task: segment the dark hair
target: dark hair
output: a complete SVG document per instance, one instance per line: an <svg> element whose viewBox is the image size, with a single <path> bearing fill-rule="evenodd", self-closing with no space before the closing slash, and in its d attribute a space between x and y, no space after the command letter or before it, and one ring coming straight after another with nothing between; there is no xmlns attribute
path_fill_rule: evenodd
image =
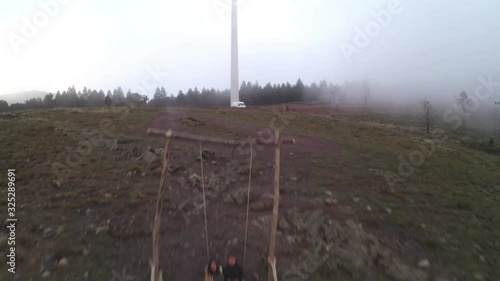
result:
<svg viewBox="0 0 500 281"><path fill-rule="evenodd" d="M235 266L236 265L238 264L238 260L235 254L231 254L228 256L228 260L227 260L228 262L230 258L234 258L235 262Z"/></svg>
<svg viewBox="0 0 500 281"><path fill-rule="evenodd" d="M222 273L220 271L219 264L214 260L212 260L208 263L207 268L207 272L211 274L218 274ZM212 263L215 263L216 265L216 271L214 272L212 271L211 266Z"/></svg>

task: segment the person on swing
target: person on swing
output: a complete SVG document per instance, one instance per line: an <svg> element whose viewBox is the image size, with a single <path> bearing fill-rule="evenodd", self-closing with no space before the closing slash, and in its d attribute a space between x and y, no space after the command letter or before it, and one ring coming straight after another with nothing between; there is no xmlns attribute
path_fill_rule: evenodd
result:
<svg viewBox="0 0 500 281"><path fill-rule="evenodd" d="M215 260L211 260L205 269L205 274L204 281L223 281L222 266L218 265L216 261Z"/></svg>
<svg viewBox="0 0 500 281"><path fill-rule="evenodd" d="M235 256L234 255L230 255L226 266L224 269L224 281L243 281L243 268L238 264Z"/></svg>

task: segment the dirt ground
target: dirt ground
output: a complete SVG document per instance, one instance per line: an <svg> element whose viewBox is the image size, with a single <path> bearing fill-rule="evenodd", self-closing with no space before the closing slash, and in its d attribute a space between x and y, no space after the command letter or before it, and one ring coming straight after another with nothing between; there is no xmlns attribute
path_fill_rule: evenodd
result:
<svg viewBox="0 0 500 281"><path fill-rule="evenodd" d="M332 173L331 168L316 166L313 159L318 157L335 159L344 148L316 138L299 135L284 134L284 137L296 139L296 145L283 145L281 151L280 216L284 216L291 210L302 212L321 210L329 217L342 223L348 220L374 220L325 204L322 200L332 193L336 195L342 187L336 186L333 177L324 176ZM211 194L207 203L208 231L211 257L224 262L229 253L235 253L242 264L246 205L225 202L223 197L234 190L245 191L248 181L249 151L238 147L229 147L220 145L202 144L204 149L212 151L215 156L204 163L205 178L218 178L220 182L225 181L220 192ZM197 280L200 275L200 268L207 262L204 232L204 223L201 202L197 202L198 212L188 215L187 219L174 211L164 217L161 241L162 245L161 256L162 265L169 269L167 276L172 280L179 280L180 275L185 280ZM179 131L185 131L184 122L197 123L190 132L211 135L211 133L196 129L196 126L209 126L231 132L234 137L243 141L249 137L257 137L268 129L210 117L180 109L176 109L160 115L151 122L149 127ZM199 152L199 144L175 140L171 166L182 167L184 173L172 174L169 180L168 202L167 206L174 209L180 204L190 205L194 187L183 188L178 183L178 177L187 178L194 174L200 175ZM265 209L256 211L251 209L249 219L250 223L248 231L248 250L245 264L246 280L265 279L266 273L264 258L268 250L270 229L265 229L257 223L271 214L270 203ZM274 146L260 147L254 151L252 182L252 192L256 198L252 203L264 201L272 202L274 166ZM304 257L299 254L301 245L286 243L285 238L281 235L278 240L277 262L278 268L285 269ZM385 232L378 222L367 226L378 230L381 239L386 239L389 245L413 254L419 252L418 245L412 244L409 238L401 234ZM327 112L332 109L313 106L292 106L289 110L308 111L315 114ZM131 244L146 245L150 238L145 236L143 241L135 241ZM355 203L345 202L347 209L358 208ZM236 173L231 174L231 166L235 167ZM148 253L149 244L143 252ZM157 185L149 187L155 190Z"/></svg>
<svg viewBox="0 0 500 281"><path fill-rule="evenodd" d="M215 157L204 162L205 177L218 176L229 180L226 188L207 202L207 211L211 257L224 262L230 252L238 256L242 264L243 256L246 204L235 204L223 202L226 193L238 188L246 190L248 182L249 152L248 147L239 146L235 147L202 143L203 148L214 152ZM183 216L165 217L165 226L161 241L172 246L163 248L162 255L166 267L174 269L171 277L184 275L187 280L197 280L200 274L199 270L193 270L193 265L203 266L207 263L204 230L203 211L191 216L187 225ZM280 188L284 190L307 190L312 194L325 192L314 188L317 184L309 169L313 156L335 157L341 148L311 138L286 135L282 137L296 139L296 145L283 145L281 151L281 177ZM266 128L253 127L225 120L219 120L191 113L178 109L159 116L151 122L150 128L171 129L179 132L185 129L178 125L189 117L218 128L230 131L243 141L249 137L255 137ZM252 272L256 272L263 278L266 272L263 267L263 259L268 249L269 231L258 228L250 223L271 213L270 207L260 211L250 211L249 220L247 255L245 265L248 280L253 280L254 276ZM274 145L254 148L253 171L251 180L252 190L256 197L273 194L274 160ZM189 176L193 173L200 175L199 152L199 144L176 140L173 145L178 147L172 155L172 166L181 165L190 171L180 176ZM319 208L316 202L282 191L280 209L281 214L294 207L300 210L311 210ZM170 182L178 200L167 195L170 204L178 204L192 196L192 190L175 187L176 175L172 175ZM325 211L340 219L346 216L332 208L324 207ZM233 175L227 169L232 165L236 165L236 169L246 172ZM278 266L286 267L288 261L279 259ZM285 245L278 244L278 252L286 252ZM183 244L184 248L174 247L175 244Z"/></svg>

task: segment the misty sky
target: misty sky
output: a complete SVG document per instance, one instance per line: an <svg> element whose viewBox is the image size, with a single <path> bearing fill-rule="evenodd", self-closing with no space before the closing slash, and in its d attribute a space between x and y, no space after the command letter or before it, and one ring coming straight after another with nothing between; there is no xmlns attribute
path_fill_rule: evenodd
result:
<svg viewBox="0 0 500 281"><path fill-rule="evenodd" d="M240 80L259 81L262 85L269 81L279 83L289 81L293 83L300 77L306 84L324 79L337 83L347 80L369 79L385 85L409 87L413 91L425 91L434 95L441 94L452 95L463 89L470 90L476 86L478 76L491 74L500 81L500 1L494 0L469 1L459 0L400 0L398 10L362 48L357 48L354 39L357 28L363 31L374 18L372 12L381 13L388 10L391 0L240 0L239 18ZM147 0L139 1L65 0L67 4L58 4L58 8L30 39L23 36L24 18L33 23L34 14L39 16L38 23L43 22L44 9L39 3L53 2L57 0L23 0L4 3L0 12L0 94L31 90L53 91L62 90L73 84L78 89L86 87L106 90L120 85L125 89L144 86L142 82L152 69L170 73L167 77L163 77L161 83L171 94L194 86L225 89L230 87L230 11L225 8L229 0ZM353 46L358 51L347 59L340 46ZM150 97L155 89L147 89Z"/></svg>

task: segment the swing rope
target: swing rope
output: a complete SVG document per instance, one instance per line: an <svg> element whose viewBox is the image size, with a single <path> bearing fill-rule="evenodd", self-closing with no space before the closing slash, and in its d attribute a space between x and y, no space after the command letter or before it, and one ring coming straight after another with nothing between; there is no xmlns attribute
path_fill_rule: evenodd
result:
<svg viewBox="0 0 500 281"><path fill-rule="evenodd" d="M247 242L248 229L249 211L250 196L251 186L251 177L252 169L253 151L253 147L251 143L250 146L250 160L249 173L248 186L247 199L246 218L245 230L244 247L243 267L245 267L246 258Z"/></svg>
<svg viewBox="0 0 500 281"><path fill-rule="evenodd" d="M204 213L205 229L206 245L207 249L207 260L211 259L210 258L209 250L208 231L207 214L206 210L205 191L204 182L203 163L203 159L201 142L199 143L200 151L200 156L201 176L202 193L203 199Z"/></svg>
<svg viewBox="0 0 500 281"><path fill-rule="evenodd" d="M244 244L244 248L243 265L245 268L246 258L247 244L248 232L249 210L250 197L251 187L251 175L252 171L253 153L253 147L254 146L250 145L250 160L249 173L248 186L247 197L246 216L245 231ZM203 202L204 213L205 233L206 241L207 255L207 259L210 259L209 247L208 234L208 226L206 206L205 195L204 177L203 160L202 147L201 142L199 143L200 153L201 179L202 190Z"/></svg>

